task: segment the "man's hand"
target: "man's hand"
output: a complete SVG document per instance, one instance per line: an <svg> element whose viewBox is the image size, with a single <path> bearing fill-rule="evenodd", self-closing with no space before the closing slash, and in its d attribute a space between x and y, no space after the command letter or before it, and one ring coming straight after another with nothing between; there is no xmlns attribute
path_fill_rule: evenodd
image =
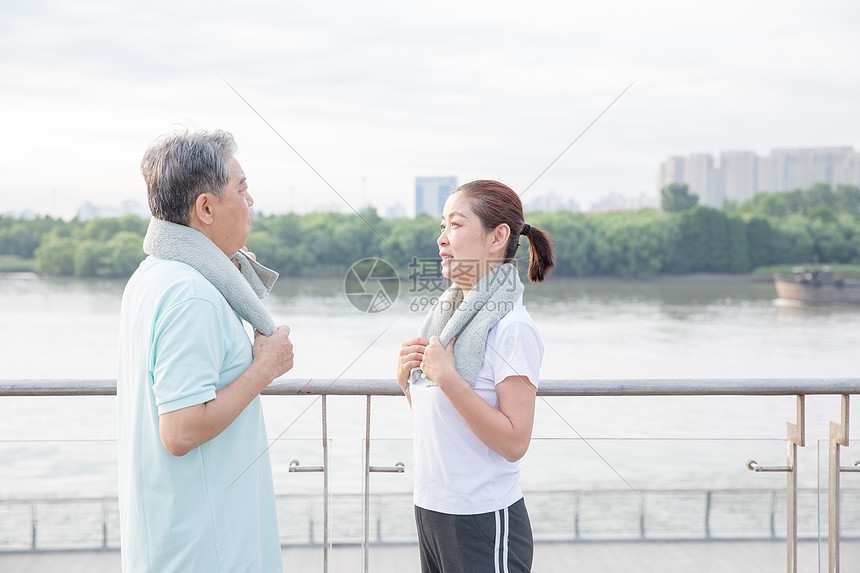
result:
<svg viewBox="0 0 860 573"><path fill-rule="evenodd" d="M289 338L290 328L282 325L269 338L256 332L253 349L253 362L245 371L229 384L217 391L214 400L160 415L159 420L160 433L162 441L168 451L175 456L182 456L193 449L217 436L234 421L244 408L266 388L271 382L291 369L293 365L293 346Z"/></svg>
<svg viewBox="0 0 860 573"><path fill-rule="evenodd" d="M241 251L252 260L256 261L256 257L254 253L249 251L245 245L239 250ZM231 259L235 267L241 271L241 265L237 259Z"/></svg>
<svg viewBox="0 0 860 573"><path fill-rule="evenodd" d="M253 360L255 364L262 368L265 375L270 381L276 379L292 369L294 361L293 345L289 338L290 328L282 324L271 336L267 337L256 331L253 348Z"/></svg>

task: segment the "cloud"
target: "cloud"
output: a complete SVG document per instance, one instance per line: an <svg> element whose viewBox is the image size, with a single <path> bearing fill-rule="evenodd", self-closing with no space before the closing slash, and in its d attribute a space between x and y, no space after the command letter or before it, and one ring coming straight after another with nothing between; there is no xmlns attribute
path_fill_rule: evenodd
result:
<svg viewBox="0 0 860 573"><path fill-rule="evenodd" d="M352 193L366 177L369 197L379 204L408 201L414 175L434 173L496 178L525 187L634 77L640 80L529 192L537 195L550 189L586 204L604 192L638 193L650 190L659 161L668 154L741 148L764 153L774 146L855 144L858 117L854 110L860 85L852 64L860 42L852 27L860 9L847 1L815 6L799 1L749 4L735 0L708 4L661 0L650 2L558 3L543 0L509 7L496 3L440 1L426 4L379 1L361 3L251 2L150 2L134 5L89 0L76 2L34 2L9 5L0 24L0 90L5 102L0 118L13 139L0 144L8 176L0 186L0 197L8 201L10 185L31 190L57 188L76 196L139 192L138 160L148 141L177 122L232 129L240 142L243 164L258 191L258 205L282 201L285 188L309 195L331 193L221 80L227 80L343 193ZM85 168L96 157L99 169ZM46 157L56 168L44 169Z"/></svg>

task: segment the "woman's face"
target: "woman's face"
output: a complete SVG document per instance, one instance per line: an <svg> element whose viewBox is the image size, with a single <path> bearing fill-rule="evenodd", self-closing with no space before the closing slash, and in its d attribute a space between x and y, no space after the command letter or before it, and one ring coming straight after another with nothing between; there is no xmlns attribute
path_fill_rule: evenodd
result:
<svg viewBox="0 0 860 573"><path fill-rule="evenodd" d="M494 232L485 232L479 218L472 210L469 202L462 193L455 193L449 196L445 204L440 227L440 235L437 241L442 267L442 274L453 281L465 290L469 290L491 269L504 261L493 259L499 255L495 247Z"/></svg>

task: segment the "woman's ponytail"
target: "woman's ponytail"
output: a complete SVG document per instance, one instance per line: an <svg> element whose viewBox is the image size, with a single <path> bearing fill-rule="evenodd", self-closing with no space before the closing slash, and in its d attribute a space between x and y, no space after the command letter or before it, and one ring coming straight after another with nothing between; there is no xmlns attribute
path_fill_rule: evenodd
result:
<svg viewBox="0 0 860 573"><path fill-rule="evenodd" d="M533 226L525 225L522 233L528 238L529 246L529 252L528 277L531 282L542 282L549 277L555 264L554 248L549 234L542 230Z"/></svg>

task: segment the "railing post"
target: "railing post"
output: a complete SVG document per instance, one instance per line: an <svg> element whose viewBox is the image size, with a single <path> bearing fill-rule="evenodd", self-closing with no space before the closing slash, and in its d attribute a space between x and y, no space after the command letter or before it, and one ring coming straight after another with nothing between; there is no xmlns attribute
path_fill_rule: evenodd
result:
<svg viewBox="0 0 860 573"><path fill-rule="evenodd" d="M315 540L314 529L315 524L312 512L313 504L309 502L309 511L311 512L311 516L309 520L308 529L308 545L313 546ZM325 555L324 557L324 569L325 567Z"/></svg>
<svg viewBox="0 0 860 573"><path fill-rule="evenodd" d="M771 494L771 502L769 522L770 532L770 539L776 539L776 533L775 520L777 500L777 494L778 490L774 490Z"/></svg>
<svg viewBox="0 0 860 573"><path fill-rule="evenodd" d="M840 461L840 446L848 446L849 440L849 395L841 395L841 423L830 422L829 451L828 486L828 573L838 573L840 569L840 475L841 468Z"/></svg>
<svg viewBox="0 0 860 573"><path fill-rule="evenodd" d="M786 496L787 500L786 516L787 520L787 573L797 573L797 457L797 446L805 447L805 395L798 395L796 400L797 418L797 424L787 422L787 466L761 466L754 460L748 460L747 465L748 469L757 472L787 472ZM775 536L774 524L775 500L772 504L771 517L771 526L772 536Z"/></svg>
<svg viewBox="0 0 860 573"><path fill-rule="evenodd" d="M106 549L108 544L108 538L107 515L108 511L107 508L107 499L103 499L102 503L103 507L103 538L102 549Z"/></svg>
<svg viewBox="0 0 860 573"><path fill-rule="evenodd" d="M323 464L319 466L302 466L299 460L295 459L290 462L288 472L293 473L323 472L323 567L324 573L328 572L330 548L329 536L330 532L329 481L329 469L327 426L327 396L323 393L321 400L322 443L323 451ZM312 516L309 523L309 543L314 544L314 524ZM312 505L310 510L312 515Z"/></svg>
<svg viewBox="0 0 860 573"><path fill-rule="evenodd" d="M395 473L403 473L406 465L402 462L398 462L393 466L371 466L370 459L371 427L371 395L368 393L366 405L366 422L365 445L364 476L363 517L362 554L363 552L363 573L369 573L369 549L370 527L370 498L369 494L370 486L370 475L372 472ZM378 538L381 539L381 532L378 528Z"/></svg>
<svg viewBox="0 0 860 573"><path fill-rule="evenodd" d="M366 402L366 425L365 448L364 477L364 492L363 515L364 513L362 540L363 568L364 573L369 573L369 493L370 479L370 446L371 424L371 396L368 394Z"/></svg>
<svg viewBox="0 0 860 573"><path fill-rule="evenodd" d="M30 502L31 526L31 550L35 551L37 547L37 513L36 504L35 500Z"/></svg>
<svg viewBox="0 0 860 573"><path fill-rule="evenodd" d="M787 445L788 449L787 456L788 465L793 469L787 474L787 571L795 573L798 567L797 550L798 527L797 490L798 485L797 446L805 447L805 396L799 395L796 400L796 414L797 424L787 422Z"/></svg>
<svg viewBox="0 0 860 573"><path fill-rule="evenodd" d="M706 539L711 539L710 522L710 517L712 497L713 491L708 491L706 495L705 520L705 533Z"/></svg>
<svg viewBox="0 0 860 573"><path fill-rule="evenodd" d="M323 485L324 489L323 508L323 569L324 573L328 573L330 550L330 513L329 500L330 496L329 485L329 469L328 448L327 425L327 395L321 396L321 402L323 454Z"/></svg>

